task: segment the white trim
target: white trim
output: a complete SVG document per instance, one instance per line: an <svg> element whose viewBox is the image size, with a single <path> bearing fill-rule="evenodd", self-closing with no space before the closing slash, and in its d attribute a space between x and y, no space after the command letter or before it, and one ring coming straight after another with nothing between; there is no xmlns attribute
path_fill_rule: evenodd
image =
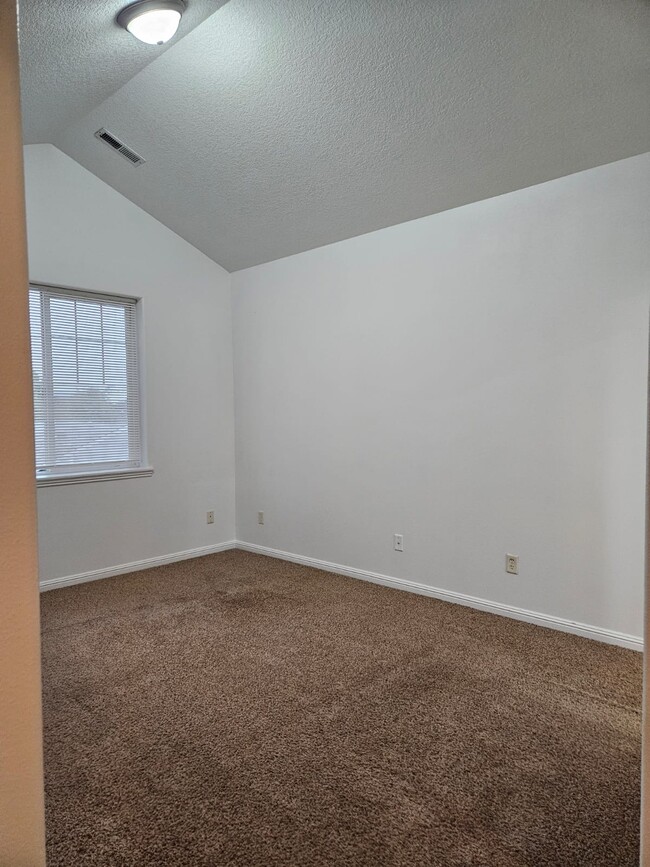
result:
<svg viewBox="0 0 650 867"><path fill-rule="evenodd" d="M29 286L38 289L42 289L53 294L59 293L61 296L72 297L77 297L81 295L104 302L114 301L120 303L127 301L135 303L139 301L139 297L128 295L122 295L109 292L102 290L90 290L85 288L68 286L57 284L53 284L41 281L29 280Z"/></svg>
<svg viewBox="0 0 650 867"><path fill-rule="evenodd" d="M237 540L236 547L243 550L379 584L423 595L545 627L642 652L643 648L643 638L542 613L532 611L452 591L441 589L410 580L402 579L295 554Z"/></svg>
<svg viewBox="0 0 650 867"><path fill-rule="evenodd" d="M237 540L232 540L214 545L197 548L63 577L42 580L39 587L43 591L106 578L233 549L239 549L350 577L355 578L469 607L499 615L641 652L643 651L643 638L554 616L528 610L456 592L433 587L417 582L385 575Z"/></svg>
<svg viewBox="0 0 650 867"><path fill-rule="evenodd" d="M232 549L238 546L235 540L201 547L123 564L62 577L40 580L40 592L116 576L193 558L200 557Z"/></svg>
<svg viewBox="0 0 650 867"><path fill-rule="evenodd" d="M154 474L154 467L134 467L94 472L55 474L49 474L36 477L36 488L97 482L121 479L150 477Z"/></svg>

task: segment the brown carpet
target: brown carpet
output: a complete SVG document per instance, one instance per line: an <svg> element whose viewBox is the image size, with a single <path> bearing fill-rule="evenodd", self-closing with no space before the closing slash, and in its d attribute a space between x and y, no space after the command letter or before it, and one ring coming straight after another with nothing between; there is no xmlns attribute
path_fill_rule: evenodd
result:
<svg viewBox="0 0 650 867"><path fill-rule="evenodd" d="M48 867L179 865L225 867L430 865L631 867L638 863L641 664L640 654L417 596L243 552L234 551L43 594L43 633Z"/></svg>

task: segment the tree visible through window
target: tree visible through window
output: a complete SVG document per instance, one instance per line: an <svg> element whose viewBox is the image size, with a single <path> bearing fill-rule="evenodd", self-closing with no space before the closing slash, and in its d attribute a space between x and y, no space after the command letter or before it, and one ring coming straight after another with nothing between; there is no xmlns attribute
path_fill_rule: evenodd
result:
<svg viewBox="0 0 650 867"><path fill-rule="evenodd" d="M137 348L136 300L94 295L78 291L31 287L29 295L35 418L36 466L38 477L139 467L142 462L141 429Z"/></svg>

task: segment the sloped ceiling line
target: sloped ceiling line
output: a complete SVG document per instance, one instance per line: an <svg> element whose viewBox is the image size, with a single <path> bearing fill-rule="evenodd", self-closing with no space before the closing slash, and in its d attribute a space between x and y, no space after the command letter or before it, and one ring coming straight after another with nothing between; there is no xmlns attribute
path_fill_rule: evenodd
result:
<svg viewBox="0 0 650 867"><path fill-rule="evenodd" d="M24 30L22 61L26 140L49 141L230 271L239 269L641 153L650 149L649 68L650 6L641 0L534 0L410 0L409 4L382 0L231 0L226 4L191 0L183 37L150 61L147 47L106 23L107 6L113 16L121 4L82 0L23 0ZM110 129L148 160L136 171L92 136L100 126ZM74 13L84 22L82 39Z"/></svg>

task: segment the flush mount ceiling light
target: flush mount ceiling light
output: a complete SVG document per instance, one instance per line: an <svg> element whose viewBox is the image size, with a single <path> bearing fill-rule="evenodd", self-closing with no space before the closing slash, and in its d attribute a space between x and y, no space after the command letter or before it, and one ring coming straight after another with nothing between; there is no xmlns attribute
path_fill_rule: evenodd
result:
<svg viewBox="0 0 650 867"><path fill-rule="evenodd" d="M160 45L166 42L174 36L178 28L182 14L187 6L184 0L140 0L123 9L117 16L117 23L138 39L148 44Z"/></svg>

